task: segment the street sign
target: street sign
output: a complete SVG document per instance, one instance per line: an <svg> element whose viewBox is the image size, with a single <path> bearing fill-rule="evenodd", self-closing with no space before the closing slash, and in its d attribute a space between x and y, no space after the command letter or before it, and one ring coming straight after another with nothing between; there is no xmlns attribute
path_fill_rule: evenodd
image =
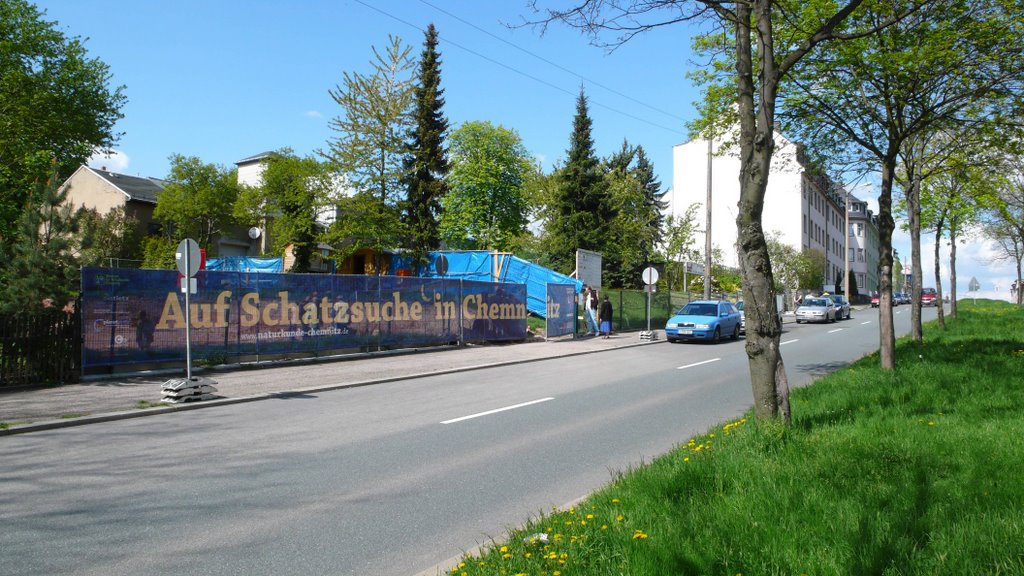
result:
<svg viewBox="0 0 1024 576"><path fill-rule="evenodd" d="M176 250L175 256L177 269L183 276L192 277L199 271L201 264L201 253L198 243L194 240L187 238L180 242Z"/></svg>
<svg viewBox="0 0 1024 576"><path fill-rule="evenodd" d="M977 277L972 277L969 283L968 290L972 292L980 291L980 284L976 278Z"/></svg>
<svg viewBox="0 0 1024 576"><path fill-rule="evenodd" d="M685 262L684 267L686 273L693 274L704 274L704 266L702 263L690 262Z"/></svg>
<svg viewBox="0 0 1024 576"><path fill-rule="evenodd" d="M656 284L659 278L658 271L653 267L648 267L643 271L642 276L643 282L648 285Z"/></svg>

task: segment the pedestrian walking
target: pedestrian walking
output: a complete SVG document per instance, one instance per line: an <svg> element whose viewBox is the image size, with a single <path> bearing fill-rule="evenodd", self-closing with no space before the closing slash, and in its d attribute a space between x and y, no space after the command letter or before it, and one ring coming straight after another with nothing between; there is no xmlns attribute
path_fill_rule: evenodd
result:
<svg viewBox="0 0 1024 576"><path fill-rule="evenodd" d="M604 334L603 338L605 339L609 338L612 330L612 324L613 310L608 296L605 295L601 304L599 317L600 321L600 329Z"/></svg>
<svg viewBox="0 0 1024 576"><path fill-rule="evenodd" d="M596 291L590 286L586 286L584 294L584 315L588 330L587 336L595 336L598 332L598 327L596 317L597 308L598 304Z"/></svg>

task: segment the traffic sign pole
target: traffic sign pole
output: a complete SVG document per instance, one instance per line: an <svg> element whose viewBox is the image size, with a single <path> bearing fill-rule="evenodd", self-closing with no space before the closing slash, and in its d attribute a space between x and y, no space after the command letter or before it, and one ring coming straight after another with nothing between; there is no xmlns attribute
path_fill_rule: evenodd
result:
<svg viewBox="0 0 1024 576"><path fill-rule="evenodd" d="M184 276L182 284L185 294L185 315L186 361L186 377L188 381L192 381L191 360L191 329L190 306L190 295L192 291L192 284L193 278L198 271L201 264L201 253L197 242L187 237L178 244L176 256L178 270Z"/></svg>

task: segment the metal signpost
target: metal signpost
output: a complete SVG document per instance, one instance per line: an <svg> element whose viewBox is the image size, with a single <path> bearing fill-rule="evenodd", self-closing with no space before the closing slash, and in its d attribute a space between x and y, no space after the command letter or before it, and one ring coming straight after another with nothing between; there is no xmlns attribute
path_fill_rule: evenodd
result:
<svg viewBox="0 0 1024 576"><path fill-rule="evenodd" d="M191 367L191 322L190 295L197 293L197 280L195 276L199 271L202 264L202 256L198 243L194 240L187 238L179 243L175 256L177 269L181 274L180 289L185 295L185 303L186 379L172 379L164 383L162 387L163 395L162 401L174 403L197 401L211 399L216 391L215 382L207 378L193 378Z"/></svg>
<svg viewBox="0 0 1024 576"><path fill-rule="evenodd" d="M653 287L657 282L659 278L658 272L654 267L650 266L642 272L642 279L646 287L645 291L647 296L647 330L640 333L640 340L657 340L657 334L651 330L651 304Z"/></svg>
<svg viewBox="0 0 1024 576"><path fill-rule="evenodd" d="M180 289L185 295L185 323L186 345L186 378L191 381L191 342L190 295L196 291L196 280L194 276L199 270L201 262L200 248L196 241L186 238L179 243L176 252L176 263L178 271L182 274Z"/></svg>

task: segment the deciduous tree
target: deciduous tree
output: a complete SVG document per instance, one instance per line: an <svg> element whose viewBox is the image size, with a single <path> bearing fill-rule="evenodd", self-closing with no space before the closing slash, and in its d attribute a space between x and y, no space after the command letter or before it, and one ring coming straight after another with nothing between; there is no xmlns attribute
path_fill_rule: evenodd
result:
<svg viewBox="0 0 1024 576"><path fill-rule="evenodd" d="M0 243L12 243L16 235L15 225L36 183L45 181L56 165L57 174L69 175L97 150L111 148L119 140L114 128L126 99L123 86L112 88L109 66L96 58L89 57L82 39L67 36L58 29L57 23L44 20L46 14L25 0L0 0Z"/></svg>
<svg viewBox="0 0 1024 576"><path fill-rule="evenodd" d="M449 247L506 250L511 249L516 239L525 233L528 209L524 187L536 168L518 133L513 130L482 121L472 121L461 124L450 137L451 168L448 179L449 191L442 200L441 233Z"/></svg>

